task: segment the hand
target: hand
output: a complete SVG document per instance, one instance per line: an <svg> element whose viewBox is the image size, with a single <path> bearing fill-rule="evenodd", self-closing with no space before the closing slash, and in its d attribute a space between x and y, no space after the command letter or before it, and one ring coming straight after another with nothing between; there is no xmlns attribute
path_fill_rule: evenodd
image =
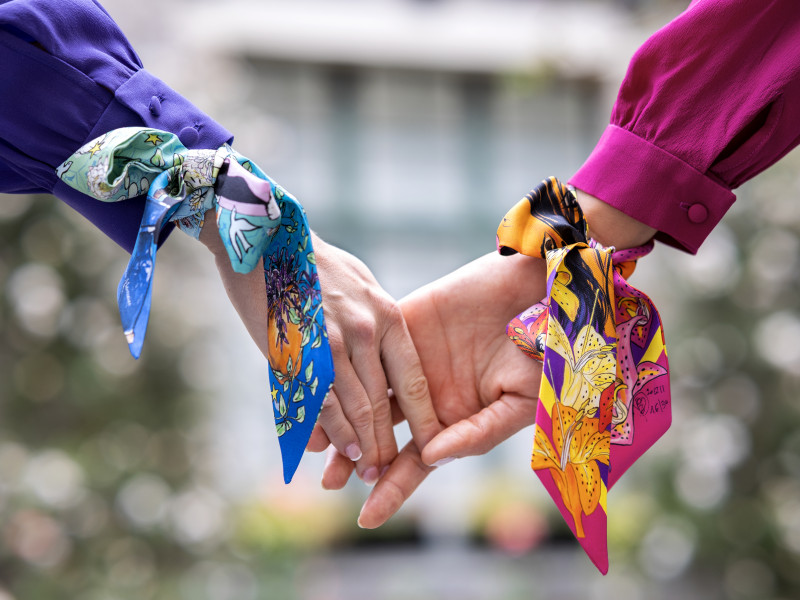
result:
<svg viewBox="0 0 800 600"><path fill-rule="evenodd" d="M335 383L324 403L308 447L311 451L322 451L331 444L350 465L355 460L357 473L368 484L376 483L380 473L397 455L387 388L393 388L398 403L408 420L415 439L423 446L440 431L420 362L398 306L376 281L366 266L353 256L326 243L312 233L323 300L323 306L335 370ZM252 338L263 354L268 356L267 301L262 267L245 274L235 273L215 227L204 227L199 238L212 252L227 294ZM214 212L206 214L206 223L215 223Z"/></svg>
<svg viewBox="0 0 800 600"><path fill-rule="evenodd" d="M453 458L484 453L526 426L534 422L541 370L540 364L523 354L506 336L505 328L509 320L543 297L545 292L545 264L543 260L517 255L505 257L492 253L413 293L399 302L423 365L438 418L447 428L426 446L421 454L413 441L406 446L376 486L362 509L358 524L367 528L376 528L392 516L433 468ZM329 488L343 487L353 468L339 456L330 453L322 484Z"/></svg>
<svg viewBox="0 0 800 600"><path fill-rule="evenodd" d="M355 463L358 474L367 484L374 485L382 471L397 455L388 390L392 389L398 406L408 420L414 440L423 447L442 429L433 410L427 382L417 353L398 305L379 285L367 267L352 255L332 246L315 236L313 240L316 254L328 330L336 371L336 384L322 408L319 424L307 449L321 452L331 443L341 456L349 456L346 450L352 442L354 428L365 456Z"/></svg>

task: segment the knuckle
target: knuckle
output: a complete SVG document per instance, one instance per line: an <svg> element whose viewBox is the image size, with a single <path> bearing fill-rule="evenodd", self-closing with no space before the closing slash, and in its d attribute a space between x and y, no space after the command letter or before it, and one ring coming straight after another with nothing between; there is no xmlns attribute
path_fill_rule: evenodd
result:
<svg viewBox="0 0 800 600"><path fill-rule="evenodd" d="M359 441L355 437L346 420L334 416L329 413L326 415L320 414L320 422L323 430L331 445L344 454L347 446L351 443Z"/></svg>
<svg viewBox="0 0 800 600"><path fill-rule="evenodd" d="M328 393L324 399L321 406L320 413L325 415L329 414L336 406L338 402L335 396L331 393Z"/></svg>
<svg viewBox="0 0 800 600"><path fill-rule="evenodd" d="M410 497L410 493L391 480L387 480L384 486L384 493L387 498L387 504L391 507L392 512L396 512L405 502Z"/></svg>
<svg viewBox="0 0 800 600"><path fill-rule="evenodd" d="M417 403L426 402L429 398L429 388L427 379L424 375L419 374L405 380L402 385L401 392L401 398L408 402Z"/></svg>
<svg viewBox="0 0 800 600"><path fill-rule="evenodd" d="M382 401L376 402L373 406L373 419L377 422L382 421L386 421L391 422L391 405L388 400L388 398L384 398Z"/></svg>
<svg viewBox="0 0 800 600"><path fill-rule="evenodd" d="M371 406L367 403L359 403L352 407L348 412L348 419L353 427L358 431L362 431L370 429L373 424L373 411Z"/></svg>
<svg viewBox="0 0 800 600"><path fill-rule="evenodd" d="M463 447L468 448L472 447L472 452L476 454L484 454L493 448L495 444L492 442L493 436L493 431L482 420L474 418L474 416L467 421L471 430L461 432L462 443Z"/></svg>
<svg viewBox="0 0 800 600"><path fill-rule="evenodd" d="M354 318L350 325L351 333L355 342L364 345L370 345L376 342L378 329L374 318L369 315L361 315Z"/></svg>
<svg viewBox="0 0 800 600"><path fill-rule="evenodd" d="M378 448L379 462L380 465L390 465L395 458L399 455L397 445L392 437L391 439L379 440Z"/></svg>
<svg viewBox="0 0 800 600"><path fill-rule="evenodd" d="M388 325L391 326L396 326L405 322L402 311L399 305L394 300L386 298L382 303L382 310Z"/></svg>
<svg viewBox="0 0 800 600"><path fill-rule="evenodd" d="M339 327L331 323L327 324L328 340L331 350L335 357L339 353L346 353L346 349L344 339Z"/></svg>

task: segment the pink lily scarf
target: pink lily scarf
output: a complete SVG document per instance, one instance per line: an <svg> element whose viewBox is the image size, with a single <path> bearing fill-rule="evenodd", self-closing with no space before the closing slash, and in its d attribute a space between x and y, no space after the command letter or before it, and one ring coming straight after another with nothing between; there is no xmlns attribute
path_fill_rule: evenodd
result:
<svg viewBox="0 0 800 600"><path fill-rule="evenodd" d="M554 177L544 181L507 213L497 231L498 251L505 256L519 252L547 260L547 297L510 321L506 331L513 342L529 356L543 362L531 465L558 507L572 531L598 569L605 574L608 569L607 532L607 492L619 478L670 426L671 412L667 356L659 313L646 295L626 283L638 259L651 251L653 243L623 251L603 247L588 237L586 222L575 196Z"/></svg>

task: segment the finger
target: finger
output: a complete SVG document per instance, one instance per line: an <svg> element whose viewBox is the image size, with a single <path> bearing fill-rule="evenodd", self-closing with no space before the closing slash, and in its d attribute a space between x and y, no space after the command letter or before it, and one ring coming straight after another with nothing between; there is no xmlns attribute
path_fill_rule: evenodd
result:
<svg viewBox="0 0 800 600"><path fill-rule="evenodd" d="M435 413L426 378L418 355L404 320L400 317L387 331L381 343L383 365L387 378L399 407L407 420L413 437L418 446L422 448L441 431L442 427Z"/></svg>
<svg viewBox="0 0 800 600"><path fill-rule="evenodd" d="M355 432L362 455L356 462L357 473L362 480L369 485L373 485L378 479L379 475L379 458L378 447L373 426L373 408L365 390L350 363L340 361L337 369L336 380L334 387L344 417ZM331 433L326 426L326 431L331 438Z"/></svg>
<svg viewBox="0 0 800 600"><path fill-rule="evenodd" d="M346 484L355 467L353 462L339 453L334 447L330 447L327 455L321 483L323 488L329 490L337 490L343 488Z"/></svg>
<svg viewBox="0 0 800 600"><path fill-rule="evenodd" d="M327 449L331 442L320 424L318 421L313 430L305 450L312 452L321 452Z"/></svg>
<svg viewBox="0 0 800 600"><path fill-rule="evenodd" d="M391 389L390 388L389 393L391 412L392 422L395 426L405 421L405 417L402 412Z"/></svg>
<svg viewBox="0 0 800 600"><path fill-rule="evenodd" d="M358 436L351 424L344 414L336 392L332 388L323 402L316 425L324 430L324 434L335 448L343 455L354 461L358 460L363 456Z"/></svg>
<svg viewBox="0 0 800 600"><path fill-rule="evenodd" d="M372 405L373 423L373 430L377 445L378 453L378 461L377 466L379 471L390 464L398 454L398 449L393 427L391 406L388 394L388 387L383 367L378 359L378 354L373 351L369 351L361 353L354 353L352 360L354 370L365 390Z"/></svg>
<svg viewBox="0 0 800 600"><path fill-rule="evenodd" d="M513 394L504 394L501 398L475 414L446 428L429 443L422 451L422 458L425 465L440 466L452 459L465 456L484 454L525 427L535 422L535 411L531 399Z"/></svg>
<svg viewBox="0 0 800 600"><path fill-rule="evenodd" d="M358 521L360 527L370 529L380 526L396 513L413 492L433 469L422 462L418 448L412 439L405 446L384 475L378 481L362 508Z"/></svg>

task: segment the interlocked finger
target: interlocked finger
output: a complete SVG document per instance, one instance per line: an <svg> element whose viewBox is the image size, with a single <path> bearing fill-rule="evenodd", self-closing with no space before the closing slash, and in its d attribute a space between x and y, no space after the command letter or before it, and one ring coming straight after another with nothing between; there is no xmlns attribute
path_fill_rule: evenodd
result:
<svg viewBox="0 0 800 600"><path fill-rule="evenodd" d="M333 387L323 403L318 420L318 425L323 431L322 435L326 436L332 446L345 457L353 461L358 461L363 456L357 433L344 413L336 392L336 386ZM317 449L321 441L318 437L314 442Z"/></svg>
<svg viewBox="0 0 800 600"><path fill-rule="evenodd" d="M362 454L356 461L356 469L359 476L364 482L370 485L374 484L379 476L379 452L374 427L373 407L360 379L349 362L340 362L337 368L336 379L333 389L336 397L343 400L337 403L340 412L336 412L334 426L340 431L344 429L344 421L347 421L349 428L354 431ZM341 453L351 458L347 453L347 448L352 448L349 444L343 447L331 440ZM331 439L332 433L324 423L322 424Z"/></svg>

